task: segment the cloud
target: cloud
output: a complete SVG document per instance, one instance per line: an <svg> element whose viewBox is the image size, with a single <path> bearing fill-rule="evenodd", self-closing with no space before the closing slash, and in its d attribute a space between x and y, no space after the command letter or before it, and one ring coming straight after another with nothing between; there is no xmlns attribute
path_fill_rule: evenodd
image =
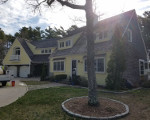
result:
<svg viewBox="0 0 150 120"><path fill-rule="evenodd" d="M6 4L0 5L0 28L2 28L8 35L9 33L13 34L19 30L21 28L25 26L27 27L31 26L34 27L38 26L44 29L49 26L54 27L58 27L63 26L65 30L66 29L73 24L75 24L79 26L81 26L85 25L85 22L74 21L74 19L79 18L82 20L80 21L85 21L85 12L81 10L74 10L70 8L66 7L62 7L61 5L57 4L55 4L55 6L51 8L43 6L42 6L41 10L41 14L37 12L35 13L33 12L33 8L32 8L25 3L25 0L9 0ZM122 12L123 11L131 10L132 9L136 9L137 13L141 15L142 15L144 11L149 10L150 10L150 0L113 0L115 1L105 0L98 0L96 1L100 4L97 4L98 10L101 13L105 13L106 16L111 16ZM82 1L82 3L81 2L81 0L77 0L78 5L79 4L85 4L86 3Z"/></svg>

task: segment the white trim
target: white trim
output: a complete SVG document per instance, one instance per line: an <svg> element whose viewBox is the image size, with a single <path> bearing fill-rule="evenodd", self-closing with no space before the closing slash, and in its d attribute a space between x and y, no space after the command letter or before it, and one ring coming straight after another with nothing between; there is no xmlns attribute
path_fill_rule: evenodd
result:
<svg viewBox="0 0 150 120"><path fill-rule="evenodd" d="M130 29L128 29L129 34L129 38L128 41L130 42L134 41L132 39L132 30Z"/></svg>
<svg viewBox="0 0 150 120"><path fill-rule="evenodd" d="M131 21L133 17L134 12L133 12L131 17L125 29L123 35L122 33L122 38L123 38L128 28Z"/></svg>
<svg viewBox="0 0 150 120"><path fill-rule="evenodd" d="M54 60L53 63L53 72L65 72L65 60ZM59 70L54 70L54 62L64 62L64 70L61 70L57 71Z"/></svg>
<svg viewBox="0 0 150 120"><path fill-rule="evenodd" d="M71 61L71 78L72 76L72 61L75 60L76 62L76 75L78 75L78 71L77 67L78 69L77 65L78 61L79 60L73 59Z"/></svg>
<svg viewBox="0 0 150 120"><path fill-rule="evenodd" d="M143 64L144 68L144 72L145 70L145 61L143 59L139 59L139 75L141 76L145 74L141 74L141 69L140 62L143 62L144 66Z"/></svg>
<svg viewBox="0 0 150 120"><path fill-rule="evenodd" d="M104 62L104 70L105 71L101 72L95 70L95 73L106 73L106 63L105 59L106 61L105 57L95 57L94 60L103 58ZM85 60L87 60L85 57L84 62L84 72L87 73L87 71L85 71Z"/></svg>

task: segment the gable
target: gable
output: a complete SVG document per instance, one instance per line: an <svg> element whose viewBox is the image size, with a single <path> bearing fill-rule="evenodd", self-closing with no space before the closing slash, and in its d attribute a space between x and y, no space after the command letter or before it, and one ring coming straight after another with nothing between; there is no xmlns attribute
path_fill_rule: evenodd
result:
<svg viewBox="0 0 150 120"><path fill-rule="evenodd" d="M3 61L3 64L6 65L19 65L26 64L30 64L31 59L30 58L28 54L27 54L25 50L21 44L18 40L19 39L16 39L13 44L8 51L8 52L5 57ZM20 48L20 53L19 60L12 60L11 58L14 54L14 49L16 48Z"/></svg>

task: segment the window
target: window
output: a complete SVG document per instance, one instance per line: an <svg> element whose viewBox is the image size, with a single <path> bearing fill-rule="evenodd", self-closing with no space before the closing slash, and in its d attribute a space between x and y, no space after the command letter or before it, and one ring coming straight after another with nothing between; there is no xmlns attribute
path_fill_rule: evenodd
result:
<svg viewBox="0 0 150 120"><path fill-rule="evenodd" d="M51 49L49 49L49 53L51 53Z"/></svg>
<svg viewBox="0 0 150 120"><path fill-rule="evenodd" d="M145 68L144 69L145 65L144 67L145 63L144 65L144 60L139 60L139 71L141 76L144 75L144 70Z"/></svg>
<svg viewBox="0 0 150 120"><path fill-rule="evenodd" d="M71 45L71 41L69 40L67 40L66 43L66 47Z"/></svg>
<svg viewBox="0 0 150 120"><path fill-rule="evenodd" d="M100 57L102 58L96 58L95 61L95 71L98 72L105 72L105 65L104 58ZM85 58L84 65L84 70L86 73L87 69L87 60Z"/></svg>
<svg viewBox="0 0 150 120"><path fill-rule="evenodd" d="M60 48L63 48L64 46L64 42L60 42Z"/></svg>
<svg viewBox="0 0 150 120"><path fill-rule="evenodd" d="M129 28L127 31L127 40L130 42L132 42L132 32Z"/></svg>
<svg viewBox="0 0 150 120"><path fill-rule="evenodd" d="M48 51L49 50L45 49L45 53L48 53Z"/></svg>
<svg viewBox="0 0 150 120"><path fill-rule="evenodd" d="M41 50L41 53L44 53L44 50Z"/></svg>
<svg viewBox="0 0 150 120"><path fill-rule="evenodd" d="M20 55L20 48L15 48L15 55Z"/></svg>
<svg viewBox="0 0 150 120"><path fill-rule="evenodd" d="M53 68L54 71L64 71L64 61L55 61L53 65L54 65Z"/></svg>
<svg viewBox="0 0 150 120"><path fill-rule="evenodd" d="M109 32L105 31L104 32L104 38L108 37L107 36L107 33Z"/></svg>
<svg viewBox="0 0 150 120"><path fill-rule="evenodd" d="M103 37L102 31L100 34L99 32L99 39L102 39Z"/></svg>

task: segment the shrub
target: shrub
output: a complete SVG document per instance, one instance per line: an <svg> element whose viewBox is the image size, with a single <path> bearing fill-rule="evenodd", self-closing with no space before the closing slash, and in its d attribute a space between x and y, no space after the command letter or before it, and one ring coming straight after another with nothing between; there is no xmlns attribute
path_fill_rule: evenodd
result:
<svg viewBox="0 0 150 120"><path fill-rule="evenodd" d="M80 81L80 76L74 75L72 77L72 84L77 85L79 85Z"/></svg>
<svg viewBox="0 0 150 120"><path fill-rule="evenodd" d="M66 79L67 79L67 75L65 74L59 74L61 75L56 75L55 77L55 81L60 81Z"/></svg>
<svg viewBox="0 0 150 120"><path fill-rule="evenodd" d="M80 81L79 85L83 87L88 87L88 80L84 77L80 77Z"/></svg>
<svg viewBox="0 0 150 120"><path fill-rule="evenodd" d="M150 88L150 80L146 80L148 81L144 81L142 84L142 87L146 88Z"/></svg>

